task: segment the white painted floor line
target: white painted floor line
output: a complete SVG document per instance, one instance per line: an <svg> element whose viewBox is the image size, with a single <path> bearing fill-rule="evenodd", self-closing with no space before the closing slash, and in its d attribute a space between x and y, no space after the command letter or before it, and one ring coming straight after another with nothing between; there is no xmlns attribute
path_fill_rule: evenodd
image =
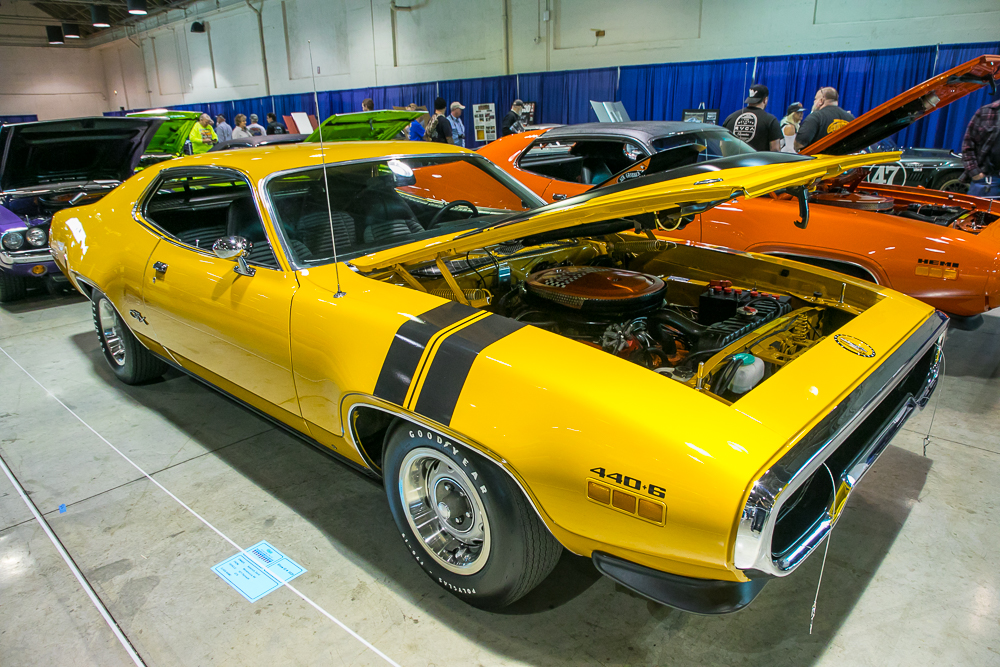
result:
<svg viewBox="0 0 1000 667"><path fill-rule="evenodd" d="M1 345L0 351L28 377L52 398L102 441L117 453L140 473L205 525L243 554L250 558L249 554L239 545L218 529L151 476L86 422L14 359ZM401 666L341 621L335 617L290 584L284 581L284 586L388 663L396 667Z"/></svg>
<svg viewBox="0 0 1000 667"><path fill-rule="evenodd" d="M76 578L83 589L102 616L106 623L134 663L138 667L147 667L90 584L42 515L27 494L4 460L0 456L0 466L20 496Z"/></svg>

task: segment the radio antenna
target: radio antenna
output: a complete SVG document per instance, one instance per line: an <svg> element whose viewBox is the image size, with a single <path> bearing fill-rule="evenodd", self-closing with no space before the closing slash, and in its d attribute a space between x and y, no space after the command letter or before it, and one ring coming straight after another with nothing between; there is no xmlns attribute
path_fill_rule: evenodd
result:
<svg viewBox="0 0 1000 667"><path fill-rule="evenodd" d="M330 198L330 192L327 174L327 164L325 160L325 145L323 135L323 121L319 118L320 114L315 78L315 68L313 62L311 46L311 40L307 40L310 63L310 68L317 118L321 151L321 162L323 173L325 197L327 205L329 225L330 229L337 288L334 298L340 298L347 295L341 288L339 273L339 265Z"/></svg>

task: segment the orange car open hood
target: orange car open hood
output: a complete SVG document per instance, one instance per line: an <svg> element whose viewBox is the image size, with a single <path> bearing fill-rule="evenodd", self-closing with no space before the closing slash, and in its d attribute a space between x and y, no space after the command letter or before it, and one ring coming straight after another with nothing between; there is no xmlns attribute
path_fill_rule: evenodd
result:
<svg viewBox="0 0 1000 667"><path fill-rule="evenodd" d="M804 155L843 155L861 151L903 129L919 119L985 86L995 87L1000 70L1000 55L982 55L930 79L891 99L852 121L841 129L820 139L801 151Z"/></svg>

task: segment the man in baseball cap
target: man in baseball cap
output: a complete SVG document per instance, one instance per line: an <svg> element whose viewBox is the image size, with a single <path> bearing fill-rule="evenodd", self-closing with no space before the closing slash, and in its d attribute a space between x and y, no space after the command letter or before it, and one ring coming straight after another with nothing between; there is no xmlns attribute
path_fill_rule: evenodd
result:
<svg viewBox="0 0 1000 667"><path fill-rule="evenodd" d="M456 100L450 106L450 113L447 119L451 125L453 142L456 145L465 147L465 129L463 121L461 120L462 110L466 107Z"/></svg>
<svg viewBox="0 0 1000 667"><path fill-rule="evenodd" d="M764 110L768 100L769 91L765 85L755 83L749 90L745 107L727 117L723 124L734 136L742 140L758 151L780 151L782 133L777 118Z"/></svg>

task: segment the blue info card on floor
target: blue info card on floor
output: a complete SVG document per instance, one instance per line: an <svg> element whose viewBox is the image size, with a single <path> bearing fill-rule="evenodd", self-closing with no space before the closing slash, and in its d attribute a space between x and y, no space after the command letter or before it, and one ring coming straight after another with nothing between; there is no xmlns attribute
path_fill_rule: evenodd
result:
<svg viewBox="0 0 1000 667"><path fill-rule="evenodd" d="M236 554L213 567L213 571L249 601L254 602L306 571L305 569L279 551L266 541L262 541L247 549L245 553Z"/></svg>

